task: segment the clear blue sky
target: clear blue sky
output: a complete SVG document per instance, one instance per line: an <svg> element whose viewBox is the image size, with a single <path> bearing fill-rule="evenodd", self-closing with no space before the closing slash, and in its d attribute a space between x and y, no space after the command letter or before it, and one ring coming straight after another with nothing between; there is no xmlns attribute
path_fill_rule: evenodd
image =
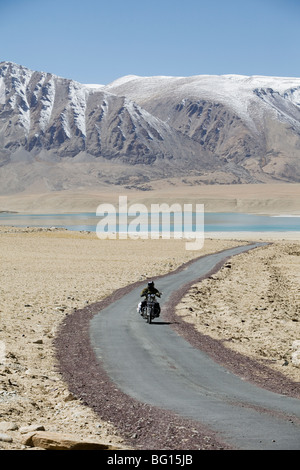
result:
<svg viewBox="0 0 300 470"><path fill-rule="evenodd" d="M36 70L49 72L84 83L99 83L106 84L124 75L133 74L144 76L155 75L165 75L186 76L202 74L231 74L287 76L300 77L300 0L106 0L0 0L0 61L12 61Z"/></svg>

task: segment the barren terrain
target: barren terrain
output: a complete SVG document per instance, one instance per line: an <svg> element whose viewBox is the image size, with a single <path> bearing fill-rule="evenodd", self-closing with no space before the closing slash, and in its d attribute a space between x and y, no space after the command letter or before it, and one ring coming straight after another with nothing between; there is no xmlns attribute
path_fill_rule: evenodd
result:
<svg viewBox="0 0 300 470"><path fill-rule="evenodd" d="M163 180L152 181L149 190L138 190L133 187L113 185L102 186L97 188L92 186L88 189L73 191L69 190L63 191L44 191L38 187L27 191L0 197L0 211L13 211L31 213L95 212L99 204L108 203L117 204L120 195L126 195L129 203L140 202L150 208L152 203L159 203L166 202L170 204L176 202L183 203L200 203L204 204L206 212L233 212L275 215L287 214L300 215L300 184L247 184L201 185L194 176L183 178L167 178ZM113 172L113 166L107 170Z"/></svg>
<svg viewBox="0 0 300 470"><path fill-rule="evenodd" d="M178 307L176 313L202 333L222 341L225 346L257 360L291 380L299 382L299 300L300 284L299 259L300 249L299 234L249 234L210 234L201 251L185 251L185 242L180 240L99 240L95 234L54 229L1 227L0 233L0 435L8 436L10 443L0 439L0 449L28 449L23 445L25 426L44 426L45 430L61 433L69 432L84 438L92 438L115 445L123 445L123 437L109 420L104 421L80 400L73 396L59 373L54 343L59 326L72 312L102 300L119 288L174 270L182 264L196 257L255 240L263 239L272 242L269 246L235 257L217 273L193 287ZM211 211L239 210L264 214L300 214L300 185L205 186L175 186L171 179L168 186L158 182L155 191L143 193L131 190L127 192L129 200L148 203L152 197L171 202L177 200L204 202ZM27 193L0 198L0 210L39 212L95 211L98 204L117 200L118 194L126 194L120 187L118 191L73 193L32 194Z"/></svg>
<svg viewBox="0 0 300 470"><path fill-rule="evenodd" d="M62 230L22 229L2 227L0 231L1 265L1 289L0 312L1 317L0 338L1 343L0 370L0 423L10 423L19 429L6 432L14 439L10 444L0 440L0 448L15 449L24 448L22 430L23 426L42 425L47 431L69 432L115 444L122 443L122 437L108 422L103 422L88 408L70 394L56 367L57 363L53 343L57 329L64 318L73 311L104 298L115 290L133 282L166 273L200 253L185 251L185 243L180 241L99 240L96 235ZM206 241L205 253L237 244L230 241Z"/></svg>
<svg viewBox="0 0 300 470"><path fill-rule="evenodd" d="M176 313L195 326L198 331L223 342L227 347L254 359L284 374L297 383L300 379L300 271L299 266L300 244L295 241L274 241L270 245L235 257L218 272L209 278L193 286L177 307Z"/></svg>

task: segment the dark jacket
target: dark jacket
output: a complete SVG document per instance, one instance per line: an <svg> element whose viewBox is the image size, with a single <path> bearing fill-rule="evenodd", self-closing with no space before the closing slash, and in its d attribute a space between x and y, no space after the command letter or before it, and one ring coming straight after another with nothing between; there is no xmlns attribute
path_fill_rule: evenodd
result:
<svg viewBox="0 0 300 470"><path fill-rule="evenodd" d="M152 293L159 297L160 297L161 294L160 293L155 287L148 287L144 288L141 294L141 297L147 296L148 293Z"/></svg>

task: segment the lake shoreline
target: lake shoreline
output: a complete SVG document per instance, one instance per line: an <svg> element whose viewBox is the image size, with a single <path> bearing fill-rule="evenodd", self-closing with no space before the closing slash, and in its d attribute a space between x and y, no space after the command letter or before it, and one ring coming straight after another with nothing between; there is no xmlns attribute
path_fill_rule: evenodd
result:
<svg viewBox="0 0 300 470"><path fill-rule="evenodd" d="M204 226L197 212L191 213L190 230L186 230L184 224L187 219L184 212L173 214L167 212L155 214L155 219L150 213L131 215L125 214L125 223L122 216L117 213L109 216L105 214L99 217L96 213L30 214L1 212L0 217L0 226L30 227L51 228L59 228L74 231L96 232L103 237L118 236L145 238L154 238L158 236L182 238L188 238L187 233L192 235L203 232L206 238L227 237L242 237L254 235L264 238L269 235L276 234L277 238L300 239L300 217L295 215L285 216L270 216L236 213L204 213Z"/></svg>

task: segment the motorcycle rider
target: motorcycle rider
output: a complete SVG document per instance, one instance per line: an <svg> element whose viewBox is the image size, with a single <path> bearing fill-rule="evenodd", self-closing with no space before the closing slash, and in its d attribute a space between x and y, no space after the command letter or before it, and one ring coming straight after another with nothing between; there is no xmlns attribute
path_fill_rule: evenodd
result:
<svg viewBox="0 0 300 470"><path fill-rule="evenodd" d="M158 297L162 296L161 295L161 293L156 289L153 281L149 281L147 287L145 287L141 293L141 297L147 297L147 294L154 294ZM138 312L142 314L142 310L146 305L147 301L146 299L139 303L138 310ZM158 302L156 302L155 305L155 311L156 317L159 317L160 313L160 306Z"/></svg>

